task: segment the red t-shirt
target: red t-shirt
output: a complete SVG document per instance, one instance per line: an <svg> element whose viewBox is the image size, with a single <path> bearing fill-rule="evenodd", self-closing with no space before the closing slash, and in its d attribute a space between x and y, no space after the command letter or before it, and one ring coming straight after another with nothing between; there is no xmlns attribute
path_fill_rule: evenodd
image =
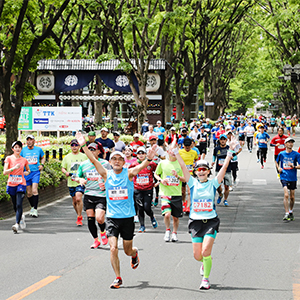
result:
<svg viewBox="0 0 300 300"><path fill-rule="evenodd" d="M134 185L134 189L143 191L150 190L153 188L154 182L153 177L154 179L154 170L155 172L157 166L154 162L150 162L150 164L145 168L138 173L133 179ZM140 164L136 161L129 166L129 168L132 168Z"/></svg>
<svg viewBox="0 0 300 300"><path fill-rule="evenodd" d="M130 147L131 145L133 149L133 156L136 157L136 153L138 148L145 145L144 144L144 143L140 141L136 142L134 142L134 141L130 143Z"/></svg>
<svg viewBox="0 0 300 300"><path fill-rule="evenodd" d="M9 155L11 156L7 156L5 160L5 163L8 163L8 168L10 169L17 165L18 164L20 164L20 168L19 168L15 170L10 173L8 178L7 185L12 187L20 185L26 185L26 181L24 177L24 167L29 164L28 163L27 159L26 159L22 157L16 158L15 155Z"/></svg>
<svg viewBox="0 0 300 300"><path fill-rule="evenodd" d="M279 146L275 146L274 155L278 155L281 152L285 150L285 140L287 137L286 135L282 135L281 138L277 133L277 135L273 137L270 143L272 146L272 144L275 145L279 143L280 144Z"/></svg>
<svg viewBox="0 0 300 300"><path fill-rule="evenodd" d="M224 129L220 130L220 128L215 134L215 136L218 140L220 137L220 135L225 133L225 130Z"/></svg>

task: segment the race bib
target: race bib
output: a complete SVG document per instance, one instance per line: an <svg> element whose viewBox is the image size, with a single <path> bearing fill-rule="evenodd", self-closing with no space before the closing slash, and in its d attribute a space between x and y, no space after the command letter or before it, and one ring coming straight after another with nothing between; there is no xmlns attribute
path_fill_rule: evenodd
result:
<svg viewBox="0 0 300 300"><path fill-rule="evenodd" d="M167 185L170 186L179 186L179 181L180 183L179 179L174 176L168 176L166 177L167 181Z"/></svg>
<svg viewBox="0 0 300 300"><path fill-rule="evenodd" d="M8 182L9 184L18 185L16 184L21 184L22 182L22 176L20 175L9 175Z"/></svg>
<svg viewBox="0 0 300 300"><path fill-rule="evenodd" d="M206 142L206 139L205 138L201 138L200 141L201 142Z"/></svg>
<svg viewBox="0 0 300 300"><path fill-rule="evenodd" d="M141 185L145 185L149 184L149 176L137 176L136 181L137 184Z"/></svg>
<svg viewBox="0 0 300 300"><path fill-rule="evenodd" d="M208 211L209 212L213 210L213 203L211 199L194 199L193 204L193 210L196 212Z"/></svg>
<svg viewBox="0 0 300 300"><path fill-rule="evenodd" d="M128 198L128 191L127 187L113 187L108 189L109 200L127 200Z"/></svg>
<svg viewBox="0 0 300 300"><path fill-rule="evenodd" d="M293 167L289 165L287 164L289 163L283 163L283 169L285 170L289 170L293 169Z"/></svg>
<svg viewBox="0 0 300 300"><path fill-rule="evenodd" d="M89 171L91 172L86 172L86 176L88 181L98 181L102 178L98 172L94 171Z"/></svg>
<svg viewBox="0 0 300 300"><path fill-rule="evenodd" d="M224 163L225 159L219 159L218 164L218 165L222 166Z"/></svg>
<svg viewBox="0 0 300 300"><path fill-rule="evenodd" d="M260 139L259 142L261 143L265 143L265 140L264 139Z"/></svg>
<svg viewBox="0 0 300 300"><path fill-rule="evenodd" d="M285 147L285 145L281 144L283 145L279 145L278 148L279 149L284 149Z"/></svg>
<svg viewBox="0 0 300 300"><path fill-rule="evenodd" d="M193 169L193 165L186 165L187 169L190 171L194 170Z"/></svg>
<svg viewBox="0 0 300 300"><path fill-rule="evenodd" d="M37 157L28 157L30 158L26 158L29 164L29 165L36 164L37 164L38 160L37 162Z"/></svg>

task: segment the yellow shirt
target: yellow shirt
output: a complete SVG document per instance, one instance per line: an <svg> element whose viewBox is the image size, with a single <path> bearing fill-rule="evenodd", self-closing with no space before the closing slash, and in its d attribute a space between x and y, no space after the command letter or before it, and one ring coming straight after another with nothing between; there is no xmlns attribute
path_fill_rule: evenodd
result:
<svg viewBox="0 0 300 300"><path fill-rule="evenodd" d="M195 150L191 150L187 152L185 149L180 149L179 152L180 155L185 163L185 164L190 172L191 173L193 172L193 168L194 160L195 162L198 158L198 155L196 151Z"/></svg>

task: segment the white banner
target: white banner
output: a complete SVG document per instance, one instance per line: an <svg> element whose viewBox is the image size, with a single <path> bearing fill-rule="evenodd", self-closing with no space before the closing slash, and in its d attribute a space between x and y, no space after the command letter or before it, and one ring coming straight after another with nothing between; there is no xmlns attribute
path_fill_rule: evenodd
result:
<svg viewBox="0 0 300 300"><path fill-rule="evenodd" d="M23 130L42 131L76 131L82 129L82 107L65 107L27 107L21 108L29 111L28 118L32 120L28 120L29 125L32 125L25 128L20 128L20 118L19 121L19 129Z"/></svg>

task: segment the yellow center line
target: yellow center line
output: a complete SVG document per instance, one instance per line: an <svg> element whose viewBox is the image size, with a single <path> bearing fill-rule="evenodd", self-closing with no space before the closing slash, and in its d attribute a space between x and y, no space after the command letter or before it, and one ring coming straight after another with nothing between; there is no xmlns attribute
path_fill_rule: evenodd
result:
<svg viewBox="0 0 300 300"><path fill-rule="evenodd" d="M292 299L296 300L300 300L300 284L298 284L294 283L293 286L293 294L294 298Z"/></svg>
<svg viewBox="0 0 300 300"><path fill-rule="evenodd" d="M49 276L44 279L36 283L20 292L14 295L7 299L8 300L19 300L24 298L38 290L43 287L61 277L62 276Z"/></svg>

